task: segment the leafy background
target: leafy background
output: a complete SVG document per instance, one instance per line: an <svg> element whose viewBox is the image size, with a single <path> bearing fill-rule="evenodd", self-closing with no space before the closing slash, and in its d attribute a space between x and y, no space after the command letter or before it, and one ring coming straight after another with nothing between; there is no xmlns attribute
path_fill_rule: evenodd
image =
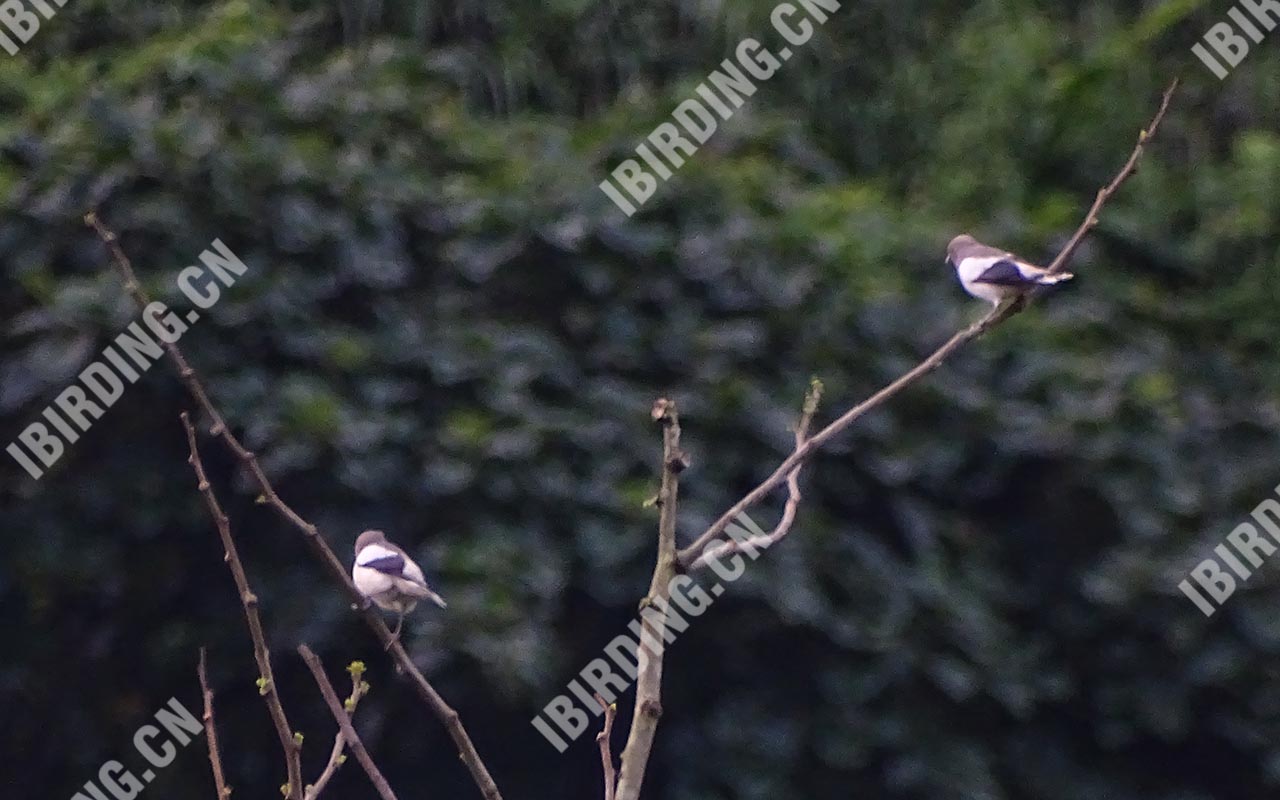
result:
<svg viewBox="0 0 1280 800"><path fill-rule="evenodd" d="M669 653L664 716L645 792L648 798L1259 798L1280 784L1280 681L1275 566L1266 565L1209 620L1175 586L1280 480L1277 338L1280 246L1280 41L1274 33L1220 82L1188 50L1230 6L1203 2L864 2L847 4L630 220L596 186L745 35L774 46L767 2L169 2L73 0L0 70L0 439L9 443L136 314L80 216L93 206L120 232L150 291L184 308L172 281L217 236L251 265L248 275L184 337L184 346L281 491L345 556L359 529L382 526L425 561L451 608L412 618L412 652L463 717L507 798L599 798L599 757L589 735L558 756L528 722L631 617L652 567L658 435L646 417L654 396L677 397L694 463L683 484L681 536L691 537L782 459L809 375L827 382L822 420L869 394L980 313L941 262L946 240L965 229L1039 260L1052 255L1129 149L1171 75L1186 79L1165 129L1073 265L1080 278L966 350L829 447L808 470L798 528L700 619ZM0 781L7 797L70 797L110 757L142 770L129 738L171 695L197 709L196 649L209 647L223 743L237 797L272 798L283 776L234 590L188 468L178 412L191 404L167 363L152 370L38 483L5 457L0 472ZM316 775L333 730L293 645L309 641L335 674L354 657L372 666L357 723L400 796L476 797L441 727L416 701L319 567L210 442L205 454L263 604L286 706L306 741L304 773ZM146 796L211 797L202 741L161 772ZM338 798L374 796L352 763L329 791Z"/></svg>

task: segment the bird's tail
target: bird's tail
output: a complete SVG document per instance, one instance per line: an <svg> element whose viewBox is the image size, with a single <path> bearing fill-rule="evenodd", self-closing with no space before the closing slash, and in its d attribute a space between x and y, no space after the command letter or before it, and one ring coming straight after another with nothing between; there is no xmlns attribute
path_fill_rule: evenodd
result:
<svg viewBox="0 0 1280 800"><path fill-rule="evenodd" d="M447 603L440 595L429 589L426 589L426 599L428 599L441 608L447 608Z"/></svg>
<svg viewBox="0 0 1280 800"><path fill-rule="evenodd" d="M1063 272L1051 273L1045 272L1038 275L1035 282L1041 285L1051 285L1066 281L1074 278L1073 273L1067 272Z"/></svg>
<svg viewBox="0 0 1280 800"><path fill-rule="evenodd" d="M442 608L447 608L447 603L442 597L427 587L419 584L406 582L408 586L404 588L404 593L409 594L419 599L429 600Z"/></svg>

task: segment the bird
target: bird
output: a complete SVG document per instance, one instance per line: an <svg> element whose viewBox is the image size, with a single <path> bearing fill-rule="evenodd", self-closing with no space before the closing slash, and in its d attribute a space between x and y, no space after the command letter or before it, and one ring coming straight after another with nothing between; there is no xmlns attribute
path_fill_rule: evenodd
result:
<svg viewBox="0 0 1280 800"><path fill-rule="evenodd" d="M1003 300L1025 296L1037 287L1056 284L1074 278L1073 274L1065 271L1052 273L1041 267L1032 264L1009 252L980 243L968 234L961 234L952 239L947 248L947 263L955 269L963 287L970 295L999 305Z"/></svg>
<svg viewBox="0 0 1280 800"><path fill-rule="evenodd" d="M386 539L384 532L377 530L366 530L356 539L352 579L357 589L367 602L371 601L380 608L398 613L398 618L392 641L398 638L406 614L412 611L420 600L430 600L443 609L447 607L446 601L430 588L420 567L399 547Z"/></svg>

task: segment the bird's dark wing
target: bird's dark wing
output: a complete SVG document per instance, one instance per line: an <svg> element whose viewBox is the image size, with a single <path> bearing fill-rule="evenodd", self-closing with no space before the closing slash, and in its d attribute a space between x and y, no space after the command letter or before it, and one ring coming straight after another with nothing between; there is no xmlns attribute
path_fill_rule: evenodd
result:
<svg viewBox="0 0 1280 800"><path fill-rule="evenodd" d="M388 554L361 564L360 566L376 570L385 574L398 577L402 576L405 564L405 558L397 554Z"/></svg>
<svg viewBox="0 0 1280 800"><path fill-rule="evenodd" d="M1016 262L1010 259L1004 259L994 263L973 280L976 282L996 285L1015 286L1023 286L1036 283L1034 279L1029 279L1019 268Z"/></svg>

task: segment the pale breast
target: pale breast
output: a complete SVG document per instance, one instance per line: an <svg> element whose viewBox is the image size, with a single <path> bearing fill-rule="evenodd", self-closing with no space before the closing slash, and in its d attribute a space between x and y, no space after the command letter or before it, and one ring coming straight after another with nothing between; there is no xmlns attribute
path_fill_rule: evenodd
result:
<svg viewBox="0 0 1280 800"><path fill-rule="evenodd" d="M353 581L358 590L366 597L372 597L386 592L394 588L394 577L374 569L357 565L353 568L352 575Z"/></svg>

